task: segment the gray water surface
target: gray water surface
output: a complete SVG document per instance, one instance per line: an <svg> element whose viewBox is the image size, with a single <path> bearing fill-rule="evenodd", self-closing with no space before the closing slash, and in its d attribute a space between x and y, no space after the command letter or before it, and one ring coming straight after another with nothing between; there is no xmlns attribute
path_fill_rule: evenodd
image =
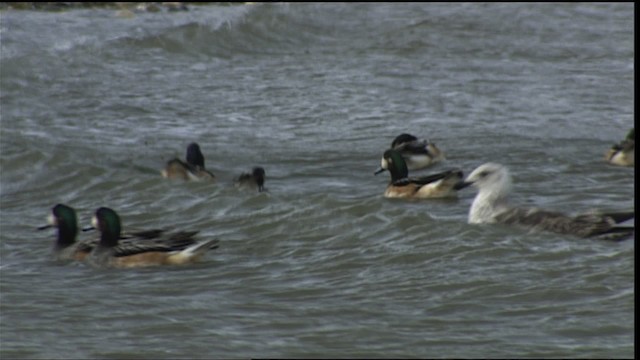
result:
<svg viewBox="0 0 640 360"><path fill-rule="evenodd" d="M374 4L262 4L242 6L198 6L186 12L141 13L125 19L112 10L73 10L64 12L0 11L0 357L5 358L82 358L397 357L602 358L634 356L634 240L612 243L496 226L476 226L465 223L474 190L463 190L457 200L394 201L382 197L389 174L372 175L393 137L405 131L434 141L447 155L446 161L416 175L460 167L467 174L487 160L507 165L514 176L514 203L574 213L591 209L624 210L634 208L634 169L611 166L603 161L604 152L634 125L634 3L540 4L380 3ZM88 225L93 211L103 205L117 210L125 227L195 229L202 238L218 237L222 245L194 266L122 270L95 269L83 264L58 264L49 259L55 231L36 231L57 202L76 208L81 225ZM184 156L187 144L199 142L209 168L219 179L214 185L163 180L158 173L168 159ZM266 169L268 194L240 191L232 186L232 178L258 164Z"/></svg>

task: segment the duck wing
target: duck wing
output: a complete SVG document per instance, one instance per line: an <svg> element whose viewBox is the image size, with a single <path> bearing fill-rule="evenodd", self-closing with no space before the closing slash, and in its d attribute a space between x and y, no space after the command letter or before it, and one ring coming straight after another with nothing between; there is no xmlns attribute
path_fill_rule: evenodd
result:
<svg viewBox="0 0 640 360"><path fill-rule="evenodd" d="M415 177L403 179L397 181L407 181L408 183L412 183L420 185L426 185L446 178L453 177L451 176L458 177L462 182L463 176L463 172L458 169L453 169L426 176L420 177Z"/></svg>
<svg viewBox="0 0 640 360"><path fill-rule="evenodd" d="M427 148L428 143L425 138L421 140L417 140L409 142L402 143L396 146L394 149L404 154L421 154L425 155L430 153Z"/></svg>

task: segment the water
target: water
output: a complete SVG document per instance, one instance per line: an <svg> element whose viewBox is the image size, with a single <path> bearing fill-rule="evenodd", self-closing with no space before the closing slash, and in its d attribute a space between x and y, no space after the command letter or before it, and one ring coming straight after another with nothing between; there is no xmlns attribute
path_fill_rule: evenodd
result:
<svg viewBox="0 0 640 360"><path fill-rule="evenodd" d="M4 358L448 357L634 357L634 241L607 243L553 234L531 234L512 228L467 225L466 216L475 191L465 189L458 200L394 201L382 198L389 175L372 176L385 149L401 131L429 138L447 153L447 161L421 173L460 167L467 173L488 160L508 165L515 179L513 202L571 212L592 209L620 210L634 207L634 169L606 165L603 153L633 126L634 92L633 4L476 4L263 4L244 6L199 6L187 12L143 13L124 19L112 10L75 10L63 12L4 11L0 13L1 199L0 240L0 355ZM133 270L98 270L79 264L58 264L49 260L54 231L35 232L56 202L75 207L84 226L97 206L108 206L119 212L125 226L198 229L202 238L218 237L222 246L195 266ZM183 154L191 141L200 143L209 169L219 178L215 185L166 181L158 175L166 160ZM234 177L258 164L266 169L268 194L238 191L230 184Z"/></svg>

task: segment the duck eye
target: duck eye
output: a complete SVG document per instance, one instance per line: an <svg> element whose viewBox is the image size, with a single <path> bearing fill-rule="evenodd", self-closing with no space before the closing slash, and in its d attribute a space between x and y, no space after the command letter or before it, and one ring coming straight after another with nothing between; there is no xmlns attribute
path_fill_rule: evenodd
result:
<svg viewBox="0 0 640 360"><path fill-rule="evenodd" d="M479 173L479 175L482 179L483 178L489 175L491 173L488 171L483 171Z"/></svg>

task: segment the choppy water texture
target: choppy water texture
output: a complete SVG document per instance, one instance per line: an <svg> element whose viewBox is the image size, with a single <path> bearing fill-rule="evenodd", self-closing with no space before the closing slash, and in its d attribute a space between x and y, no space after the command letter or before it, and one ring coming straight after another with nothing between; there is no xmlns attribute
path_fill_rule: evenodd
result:
<svg viewBox="0 0 640 360"><path fill-rule="evenodd" d="M503 162L514 173L514 202L572 212L591 209L624 210L634 207L634 169L606 165L603 153L633 126L634 72L633 4L480 4L415 3L409 4L263 4L244 6L200 6L186 12L141 13L125 19L112 10L79 10L62 12L6 11L0 13L1 187L1 272L0 355L4 358L224 358L253 357L634 357L634 240L613 244L552 234L531 234L512 228L467 225L466 216L475 191L464 189L459 200L408 202L382 198L389 174L372 176L387 145L402 131L429 138L447 153L448 160L421 174L459 166L467 173L485 161ZM58 264L48 260L55 233L35 231L56 202L75 207L84 226L97 206L109 206L119 212L125 226L199 229L201 237L219 237L222 246L195 266L136 270L99 270L80 264ZM209 167L220 179L215 185L166 181L158 173L166 161L183 153L190 142L199 142ZM240 191L231 185L232 178L256 165L266 168L268 194Z"/></svg>

